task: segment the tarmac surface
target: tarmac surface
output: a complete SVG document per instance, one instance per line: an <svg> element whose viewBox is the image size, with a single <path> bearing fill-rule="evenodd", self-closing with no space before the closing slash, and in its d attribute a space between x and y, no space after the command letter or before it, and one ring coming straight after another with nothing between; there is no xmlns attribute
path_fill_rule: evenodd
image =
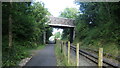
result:
<svg viewBox="0 0 120 68"><path fill-rule="evenodd" d="M41 50L37 50L37 51L30 61L24 66L57 66L56 58L54 48L54 44L48 44L45 48ZM81 55L80 56L80 61L79 59L80 63L79 61L79 66L97 66L97 65L86 58ZM76 54L74 50L73 52L72 48L70 53L72 53L70 55L72 56L70 57L72 61L73 60L74 63L76 60ZM65 50L67 54L67 48L66 46L64 52Z"/></svg>
<svg viewBox="0 0 120 68"><path fill-rule="evenodd" d="M57 65L56 60L56 58L54 50L54 44L48 44L44 49L40 50L37 51L37 52L32 58L25 66L56 66Z"/></svg>

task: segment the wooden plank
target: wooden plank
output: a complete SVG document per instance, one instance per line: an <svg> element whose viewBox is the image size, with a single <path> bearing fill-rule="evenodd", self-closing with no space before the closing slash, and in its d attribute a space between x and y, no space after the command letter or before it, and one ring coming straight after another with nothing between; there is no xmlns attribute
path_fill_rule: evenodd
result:
<svg viewBox="0 0 120 68"><path fill-rule="evenodd" d="M76 63L78 67L79 65L79 43L77 43L76 50Z"/></svg>
<svg viewBox="0 0 120 68"><path fill-rule="evenodd" d="M99 53L98 64L99 68L102 68L103 64L103 48L99 48Z"/></svg>

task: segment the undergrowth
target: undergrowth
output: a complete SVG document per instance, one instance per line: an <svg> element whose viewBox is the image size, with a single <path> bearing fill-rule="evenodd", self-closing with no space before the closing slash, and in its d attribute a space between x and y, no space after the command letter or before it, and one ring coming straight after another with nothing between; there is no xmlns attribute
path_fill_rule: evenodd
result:
<svg viewBox="0 0 120 68"><path fill-rule="evenodd" d="M70 63L68 64L67 60L67 56L65 52L64 53L64 49L61 53L60 44L58 41L55 46L55 52L57 60L57 66L75 66L75 65L70 58Z"/></svg>
<svg viewBox="0 0 120 68"><path fill-rule="evenodd" d="M3 41L2 46L2 65L3 67L8 66L18 66L19 62L23 59L27 57L30 57L30 52L28 51L35 49L40 49L44 47L43 45L39 44L32 43L28 41L21 41L17 42L19 41L15 41L11 44L14 44L10 47L8 46L8 42L7 41Z"/></svg>
<svg viewBox="0 0 120 68"><path fill-rule="evenodd" d="M120 47L116 44L110 42L108 43L109 42L104 43L99 41L94 41L91 43L87 43L89 44L84 43L84 41L80 42L77 43L80 43L80 48L85 49L89 49L87 48L95 50L99 50L99 48L103 48L103 52L106 53L107 53L113 56L113 57L108 56L107 54L103 56L110 58L115 59L116 59L115 56L116 58L119 54L118 55ZM78 42L74 42L74 45L78 44L76 43Z"/></svg>

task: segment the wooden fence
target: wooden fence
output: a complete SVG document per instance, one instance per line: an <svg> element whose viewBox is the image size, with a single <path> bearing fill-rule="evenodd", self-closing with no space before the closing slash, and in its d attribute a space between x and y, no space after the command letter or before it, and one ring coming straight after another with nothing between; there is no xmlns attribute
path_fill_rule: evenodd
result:
<svg viewBox="0 0 120 68"><path fill-rule="evenodd" d="M71 45L69 41L67 42L69 43L61 41L61 45L60 43L61 47L61 52L64 52L64 55L66 55L66 52L63 51L66 46L67 46L67 60L69 65L70 61L70 53L71 47L70 49ZM98 67L101 68L103 67L103 48L99 48L98 61ZM76 66L79 66L79 62L80 58L79 55L80 45L81 44L77 43L76 48Z"/></svg>

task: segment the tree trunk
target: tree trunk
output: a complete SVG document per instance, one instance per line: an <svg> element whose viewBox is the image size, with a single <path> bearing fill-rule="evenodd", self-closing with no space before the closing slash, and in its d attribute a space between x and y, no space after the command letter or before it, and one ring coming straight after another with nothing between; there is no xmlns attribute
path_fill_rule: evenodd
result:
<svg viewBox="0 0 120 68"><path fill-rule="evenodd" d="M9 17L9 47L13 46L12 45L12 16L10 12ZM11 4L10 11L12 7L12 2L10 2L10 6Z"/></svg>

